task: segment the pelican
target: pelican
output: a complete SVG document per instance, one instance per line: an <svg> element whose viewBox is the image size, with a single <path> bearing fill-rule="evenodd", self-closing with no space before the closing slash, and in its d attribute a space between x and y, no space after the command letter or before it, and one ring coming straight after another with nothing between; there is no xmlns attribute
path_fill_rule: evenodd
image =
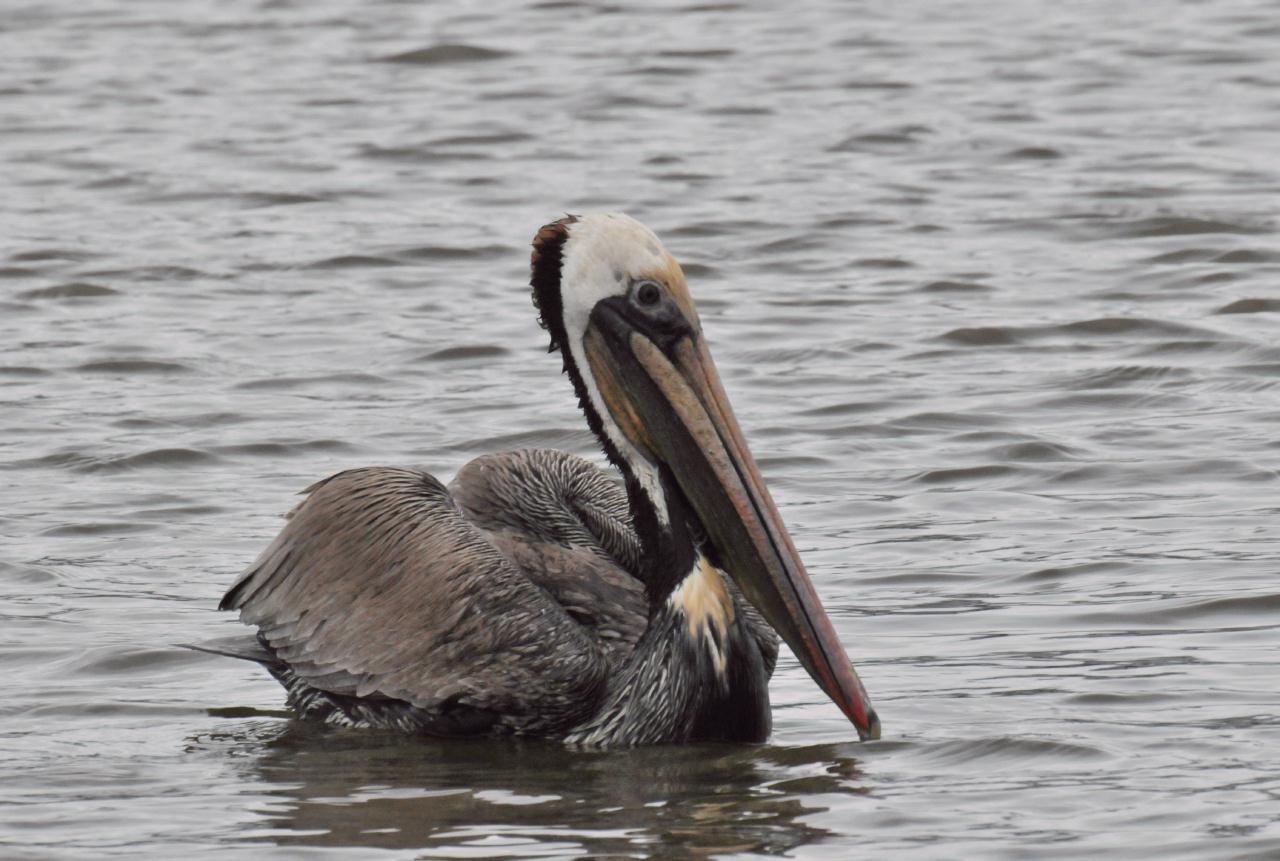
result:
<svg viewBox="0 0 1280 861"><path fill-rule="evenodd" d="M768 688L781 636L818 685L848 717L862 739L879 738L879 719L816 594L744 440L716 372L681 268L648 228L622 213L566 217L540 228L532 244L531 279L534 303L592 430L623 484L578 457L556 451L524 450L483 456L464 466L448 487L426 472L395 467L344 471L309 487L278 536L228 591L220 604L257 629L256 638L196 647L259 662L282 684L297 715L338 725L387 728L433 736L524 735L601 748L711 740L760 743L772 731Z"/></svg>

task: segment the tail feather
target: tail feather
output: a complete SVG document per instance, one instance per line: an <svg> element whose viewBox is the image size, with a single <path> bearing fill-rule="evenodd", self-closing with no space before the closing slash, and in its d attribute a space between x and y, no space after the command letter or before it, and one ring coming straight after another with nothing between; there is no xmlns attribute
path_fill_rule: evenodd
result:
<svg viewBox="0 0 1280 861"><path fill-rule="evenodd" d="M269 665L278 663L279 659L254 636L245 634L209 640L199 643L181 643L176 645L188 649Z"/></svg>

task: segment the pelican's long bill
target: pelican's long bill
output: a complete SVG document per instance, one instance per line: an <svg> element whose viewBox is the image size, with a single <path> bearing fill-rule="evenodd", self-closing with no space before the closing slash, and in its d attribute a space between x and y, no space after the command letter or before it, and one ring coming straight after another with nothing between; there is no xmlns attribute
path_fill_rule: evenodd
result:
<svg viewBox="0 0 1280 861"><path fill-rule="evenodd" d="M701 334L696 314L683 296L681 311L658 330L635 318L621 297L600 301L593 310L583 338L584 352L601 395L618 427L639 451L667 466L686 499L697 514L724 567L748 598L785 640L814 680L851 720L862 739L878 739L881 730L876 713L825 612L743 438Z"/></svg>

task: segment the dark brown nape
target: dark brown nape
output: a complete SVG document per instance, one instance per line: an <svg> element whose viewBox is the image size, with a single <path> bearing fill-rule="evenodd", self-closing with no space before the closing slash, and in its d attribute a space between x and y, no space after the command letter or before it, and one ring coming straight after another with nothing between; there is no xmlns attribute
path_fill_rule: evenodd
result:
<svg viewBox="0 0 1280 861"><path fill-rule="evenodd" d="M577 216L567 214L564 218L546 225L539 230L532 243L531 268L531 282L533 303L539 314L539 323L550 335L551 341L547 352L552 352L563 347L565 340L562 303L560 287L564 245L568 237L568 225L578 222Z"/></svg>

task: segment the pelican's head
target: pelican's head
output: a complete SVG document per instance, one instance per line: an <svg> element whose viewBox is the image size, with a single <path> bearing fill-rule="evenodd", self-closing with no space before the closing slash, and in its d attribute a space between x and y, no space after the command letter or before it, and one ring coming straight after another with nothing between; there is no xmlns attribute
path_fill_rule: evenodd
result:
<svg viewBox="0 0 1280 861"><path fill-rule="evenodd" d="M559 349L589 423L612 461L625 473L633 493L644 493L660 528L672 529L674 516L692 516L691 533L705 538L715 562L732 576L746 596L786 641L812 677L853 722L862 738L879 737L879 722L821 604L743 438L703 338L701 325L681 268L648 228L624 214L603 214L563 219L543 227L535 238L532 265L533 297L554 349Z"/></svg>

